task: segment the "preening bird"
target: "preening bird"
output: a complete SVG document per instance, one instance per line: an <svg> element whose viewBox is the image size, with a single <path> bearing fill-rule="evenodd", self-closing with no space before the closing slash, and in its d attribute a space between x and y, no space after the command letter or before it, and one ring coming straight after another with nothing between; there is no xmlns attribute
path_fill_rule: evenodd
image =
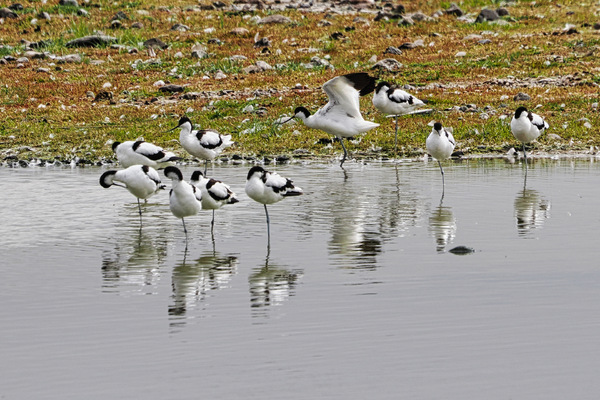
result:
<svg viewBox="0 0 600 400"><path fill-rule="evenodd" d="M209 129L193 130L194 127L191 121L186 115L180 118L178 125L173 129L181 128L179 139L182 146L189 154L200 159L205 160L205 165L204 174L206 174L208 161L215 159L224 149L235 143L231 139L231 135L222 135L217 131Z"/></svg>
<svg viewBox="0 0 600 400"><path fill-rule="evenodd" d="M426 140L426 146L430 155L437 160L442 175L443 189L442 196L443 198L445 184L444 181L444 172L441 163L441 161L450 157L454 150L456 143L452 134L448 130L444 128L440 122L435 122L432 131Z"/></svg>
<svg viewBox="0 0 600 400"><path fill-rule="evenodd" d="M549 127L548 123L544 121L542 117L537 114L529 112L526 107L518 107L511 121L511 130L514 137L518 140L523 143L523 150L525 162L527 166L527 157L525 144L533 141L539 137Z"/></svg>
<svg viewBox="0 0 600 400"><path fill-rule="evenodd" d="M144 141L127 141L122 143L117 141L112 144L112 149L121 165L125 168L135 165L147 165L156 169L160 169L170 165L175 161L180 160L174 153L165 151L160 147Z"/></svg>
<svg viewBox="0 0 600 400"><path fill-rule="evenodd" d="M259 203L263 204L266 215L269 245L270 245L270 221L267 208L267 204L272 204L280 201L286 197L302 195L303 191L300 187L296 187L291 180L281 176L274 172L265 171L261 166L254 166L249 171L245 188L245 192L250 198Z"/></svg>
<svg viewBox="0 0 600 400"><path fill-rule="evenodd" d="M134 165L122 170L110 170L102 174L99 181L102 187L107 188L114 185L126 188L132 194L137 198L140 218L140 223L142 213L140 199L146 199L157 193L160 189L164 189L166 185L161 185L161 180L157 171L153 168L146 165Z"/></svg>
<svg viewBox="0 0 600 400"><path fill-rule="evenodd" d="M165 176L172 180L172 187L169 194L170 204L170 209L174 216L182 219L183 228L187 239L187 230L185 224L184 218L190 216L196 215L202 208L202 196L201 191L194 186L184 181L182 173L177 167L170 166L164 169Z"/></svg>
<svg viewBox="0 0 600 400"><path fill-rule="evenodd" d="M239 202L239 201L228 185L220 181L210 178L205 177L201 171L194 171L191 177L190 183L202 192L202 209L207 210L212 210L211 232L214 226L214 211L227 204L233 204Z"/></svg>
<svg viewBox="0 0 600 400"><path fill-rule="evenodd" d="M333 78L323 85L323 89L328 96L329 102L313 115L304 107L296 107L293 118L300 118L307 127L321 130L338 138L343 146L344 154L339 166L342 166L347 156L347 151L343 142L343 138L350 138L379 126L379 124L364 120L359 107L359 97L372 92L375 87L375 79L366 73L352 73Z"/></svg>
<svg viewBox="0 0 600 400"><path fill-rule="evenodd" d="M395 115L395 148L397 148L398 120L398 116L408 114L414 111L425 104L424 102L403 90L397 86L385 81L380 81L375 89L372 103L377 110L387 115Z"/></svg>

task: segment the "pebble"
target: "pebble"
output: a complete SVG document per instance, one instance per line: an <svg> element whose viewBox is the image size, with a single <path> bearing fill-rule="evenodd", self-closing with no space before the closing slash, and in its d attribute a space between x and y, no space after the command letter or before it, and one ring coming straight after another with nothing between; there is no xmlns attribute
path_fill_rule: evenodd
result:
<svg viewBox="0 0 600 400"><path fill-rule="evenodd" d="M491 9L483 9L478 16L474 22L479 23L487 21L495 21L499 19L500 17L496 11Z"/></svg>
<svg viewBox="0 0 600 400"><path fill-rule="evenodd" d="M266 17L259 19L257 23L260 24L287 24L292 23L291 19L282 15L276 14L272 15L270 15Z"/></svg>
<svg viewBox="0 0 600 400"><path fill-rule="evenodd" d="M515 95L513 99L515 101L527 101L531 99L531 98L528 94L521 92L520 92Z"/></svg>
<svg viewBox="0 0 600 400"><path fill-rule="evenodd" d="M184 91L184 87L180 85L172 84L167 84L161 87L160 86L159 91L165 93L180 93Z"/></svg>
<svg viewBox="0 0 600 400"><path fill-rule="evenodd" d="M457 57L464 57L468 54L464 51L460 51L456 53L455 56L455 57L459 58Z"/></svg>
<svg viewBox="0 0 600 400"><path fill-rule="evenodd" d="M388 54L401 55L402 53L403 52L399 49L393 46L389 46L384 52L383 54Z"/></svg>
<svg viewBox="0 0 600 400"><path fill-rule="evenodd" d="M386 59L381 60L374 64L372 68L373 69L381 69L389 71L396 71L402 68L404 66L400 62L394 59L390 58L386 58Z"/></svg>
<svg viewBox="0 0 600 400"><path fill-rule="evenodd" d="M196 58L201 59L208 57L208 53L206 47L200 44L195 44L192 48L191 50L191 54L192 58Z"/></svg>
<svg viewBox="0 0 600 400"><path fill-rule="evenodd" d="M452 3L449 8L445 10L445 13L450 15L454 15L458 17L460 17L464 15L464 13L460 7L455 3Z"/></svg>

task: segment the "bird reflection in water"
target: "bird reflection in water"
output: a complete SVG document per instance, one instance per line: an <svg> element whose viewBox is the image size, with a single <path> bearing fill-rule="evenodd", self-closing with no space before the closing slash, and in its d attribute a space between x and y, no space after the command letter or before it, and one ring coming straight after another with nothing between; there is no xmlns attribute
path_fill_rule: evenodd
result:
<svg viewBox="0 0 600 400"><path fill-rule="evenodd" d="M172 275L172 302L168 309L169 314L172 318L172 325L179 325L185 323L186 313L191 309L209 297L211 292L229 287L232 277L237 273L238 257L233 255L222 255L213 250L202 254L199 258L193 261L187 261L187 247L186 247L182 261L174 267Z"/></svg>
<svg viewBox="0 0 600 400"><path fill-rule="evenodd" d="M436 244L436 251L440 253L445 252L446 246L453 241L457 229L457 225L451 208L443 205L443 195L439 205L432 212L429 218L429 230L431 235L435 238Z"/></svg>
<svg viewBox="0 0 600 400"><path fill-rule="evenodd" d="M521 237L532 237L535 230L542 227L546 219L549 218L550 202L543 197L538 191L524 188L518 192L514 203L515 215L517 226L518 235Z"/></svg>
<svg viewBox="0 0 600 400"><path fill-rule="evenodd" d="M250 299L252 309L255 311L254 316L266 315L264 312L268 307L280 305L287 299L295 294L295 288L304 271L298 270L290 270L270 263L270 251L268 248L264 266L255 269L249 277Z"/></svg>
<svg viewBox="0 0 600 400"><path fill-rule="evenodd" d="M404 184L397 164L395 168L396 178L395 187L389 185L380 190L374 190L374 186L364 184L364 174L351 179L336 187L328 186L330 198L335 205L330 208L331 220L331 238L328 243L328 248L334 264L342 268L371 270L377 268L377 257L382 252L384 243L395 238L416 225L418 221L424 213L423 203L408 185Z"/></svg>
<svg viewBox="0 0 600 400"><path fill-rule="evenodd" d="M133 287L145 294L153 293L159 279L159 270L167 254L167 238L160 236L165 232L157 230L151 231L139 229L128 229L120 235L115 238L115 245L113 250L103 252L101 269L103 280L102 287L105 292L121 291L121 287Z"/></svg>

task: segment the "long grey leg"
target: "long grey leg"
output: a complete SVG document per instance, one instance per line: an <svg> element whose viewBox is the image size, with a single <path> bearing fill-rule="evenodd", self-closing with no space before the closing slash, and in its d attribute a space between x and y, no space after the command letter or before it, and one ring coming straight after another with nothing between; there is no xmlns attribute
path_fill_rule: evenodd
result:
<svg viewBox="0 0 600 400"><path fill-rule="evenodd" d="M344 151L344 155L341 161L340 166L341 167L342 167L345 160L347 156L347 151L343 141L343 138L340 137L340 141Z"/></svg>

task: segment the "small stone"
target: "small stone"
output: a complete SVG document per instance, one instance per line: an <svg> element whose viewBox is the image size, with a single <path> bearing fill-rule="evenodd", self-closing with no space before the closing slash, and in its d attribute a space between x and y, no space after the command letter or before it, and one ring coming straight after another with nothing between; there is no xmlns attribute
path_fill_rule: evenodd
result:
<svg viewBox="0 0 600 400"><path fill-rule="evenodd" d="M174 54L173 57L176 58L183 58L184 56L185 55L181 52L178 52Z"/></svg>
<svg viewBox="0 0 600 400"><path fill-rule="evenodd" d="M168 44L165 43L161 40L157 38L153 38L146 40L143 44L144 48L159 49L163 50L169 47Z"/></svg>
<svg viewBox="0 0 600 400"><path fill-rule="evenodd" d="M551 133L547 135L548 138L554 140L562 140L562 137L557 134Z"/></svg>
<svg viewBox="0 0 600 400"><path fill-rule="evenodd" d="M177 23L178 24L173 25L171 28L172 31L176 31L185 32L190 30L190 27L186 25Z"/></svg>
<svg viewBox="0 0 600 400"><path fill-rule="evenodd" d="M527 101L531 99L529 95L525 93L521 92L520 92L515 95L513 99L515 101Z"/></svg>
<svg viewBox="0 0 600 400"><path fill-rule="evenodd" d="M51 70L47 68L43 68L41 67L37 69L37 72L45 73L49 73L50 71Z"/></svg>
<svg viewBox="0 0 600 400"><path fill-rule="evenodd" d="M94 100L95 102L103 100L112 100L113 98L113 94L112 92L104 91L100 91L94 98ZM88 92L88 93L92 93L93 94L92 92Z"/></svg>
<svg viewBox="0 0 600 400"><path fill-rule="evenodd" d="M208 53L206 47L200 44L195 44L192 48L191 50L191 54L192 58L196 58L201 59L208 57Z"/></svg>
<svg viewBox="0 0 600 400"><path fill-rule="evenodd" d="M15 3L7 7L11 10L16 11L23 11L24 9L23 5L19 3Z"/></svg>
<svg viewBox="0 0 600 400"><path fill-rule="evenodd" d="M118 11L111 19L111 21L118 20L122 21L125 20L129 20L129 18L126 13L122 12L124 11Z"/></svg>
<svg viewBox="0 0 600 400"><path fill-rule="evenodd" d="M459 51L461 52L457 52L455 55L455 57L459 58L460 57L464 57L468 54L464 51Z"/></svg>
<svg viewBox="0 0 600 400"><path fill-rule="evenodd" d="M500 17L496 11L495 10L487 9L483 9L478 16L474 22L479 23L487 21L494 21L499 19Z"/></svg>
<svg viewBox="0 0 600 400"><path fill-rule="evenodd" d="M57 63L61 64L68 63L81 63L82 59L80 55L78 54L68 54L70 55L61 56L56 59Z"/></svg>
<svg viewBox="0 0 600 400"><path fill-rule="evenodd" d="M215 73L214 78L216 80L222 80L227 78L227 75L225 74L220 70Z"/></svg>
<svg viewBox="0 0 600 400"><path fill-rule="evenodd" d="M509 11L505 8L503 7L499 7L501 8L496 9L496 13L501 17L509 16L510 15Z"/></svg>
<svg viewBox="0 0 600 400"><path fill-rule="evenodd" d="M445 13L449 15L454 15L458 17L462 16L465 14L464 13L456 3L452 3L449 8L445 10Z"/></svg>
<svg viewBox="0 0 600 400"><path fill-rule="evenodd" d="M49 13L45 12L42 12L38 14L38 18L49 21L51 20L51 17Z"/></svg>
<svg viewBox="0 0 600 400"><path fill-rule="evenodd" d="M212 38L207 41L208 44L222 45L223 43L220 39L216 38Z"/></svg>
<svg viewBox="0 0 600 400"><path fill-rule="evenodd" d="M401 26L411 26L415 24L415 21L409 16L402 16L399 20L398 25Z"/></svg>
<svg viewBox="0 0 600 400"><path fill-rule="evenodd" d="M169 85L165 85L159 88L159 91L165 93L180 93L184 91L184 87L179 85L171 84L167 84Z"/></svg>
<svg viewBox="0 0 600 400"><path fill-rule="evenodd" d="M16 62L22 64L24 64L29 63L29 59L26 57L21 57L17 58Z"/></svg>
<svg viewBox="0 0 600 400"><path fill-rule="evenodd" d="M588 121L586 121L583 125L585 128L590 129L592 128L592 124Z"/></svg>
<svg viewBox="0 0 600 400"><path fill-rule="evenodd" d="M248 29L241 27L236 27L230 31L230 35L231 34L238 36L245 36L250 34L248 33L250 33Z"/></svg>
<svg viewBox="0 0 600 400"><path fill-rule="evenodd" d="M288 24L292 22L293 21L289 18L278 14L273 14L275 15L270 15L266 17L262 18L258 21L258 24Z"/></svg>
<svg viewBox="0 0 600 400"><path fill-rule="evenodd" d="M390 58L386 58L377 62L372 68L373 69L381 69L389 71L396 71L400 69L403 65L398 61L394 59Z"/></svg>
<svg viewBox="0 0 600 400"><path fill-rule="evenodd" d="M78 0L59 0L59 5L64 6L69 6L78 7L79 5L77 1Z"/></svg>
<svg viewBox="0 0 600 400"><path fill-rule="evenodd" d="M89 12L86 10L82 8L81 8L77 10L77 15L83 17L87 17L89 16Z"/></svg>
<svg viewBox="0 0 600 400"><path fill-rule="evenodd" d="M261 60L260 60L256 62L256 66L262 70L263 71L267 70L271 70L274 68L266 62Z"/></svg>
<svg viewBox="0 0 600 400"><path fill-rule="evenodd" d="M24 52L23 56L28 58L31 59L42 59L46 58L46 54L40 52L32 51L28 51Z"/></svg>
<svg viewBox="0 0 600 400"><path fill-rule="evenodd" d="M103 35L90 35L92 36L87 36L72 40L66 43L65 46L70 48L79 47L97 47L105 45L109 45L118 42L117 38L109 36Z"/></svg>
<svg viewBox="0 0 600 400"><path fill-rule="evenodd" d="M121 29L123 27L123 23L119 20L112 20L110 24L110 29Z"/></svg>
<svg viewBox="0 0 600 400"><path fill-rule="evenodd" d="M596 22L595 24L594 22L593 29L598 30L600 30L600 22Z"/></svg>
<svg viewBox="0 0 600 400"><path fill-rule="evenodd" d="M95 98L96 95L93 93L95 92L89 91L86 92L86 97L91 98Z"/></svg>
<svg viewBox="0 0 600 400"><path fill-rule="evenodd" d="M389 46L384 52L383 54L388 54L401 55L402 53L403 52L399 49L393 46Z"/></svg>
<svg viewBox="0 0 600 400"><path fill-rule="evenodd" d="M0 18L4 18L17 19L18 17L18 15L10 9L8 8L0 8Z"/></svg>
<svg viewBox="0 0 600 400"><path fill-rule="evenodd" d="M105 82L102 86L102 88L107 89L107 88L111 88L112 86L113 85L109 82Z"/></svg>
<svg viewBox="0 0 600 400"><path fill-rule="evenodd" d="M144 25L142 23L138 22L134 22L131 26L132 29L143 29L144 27Z"/></svg>

